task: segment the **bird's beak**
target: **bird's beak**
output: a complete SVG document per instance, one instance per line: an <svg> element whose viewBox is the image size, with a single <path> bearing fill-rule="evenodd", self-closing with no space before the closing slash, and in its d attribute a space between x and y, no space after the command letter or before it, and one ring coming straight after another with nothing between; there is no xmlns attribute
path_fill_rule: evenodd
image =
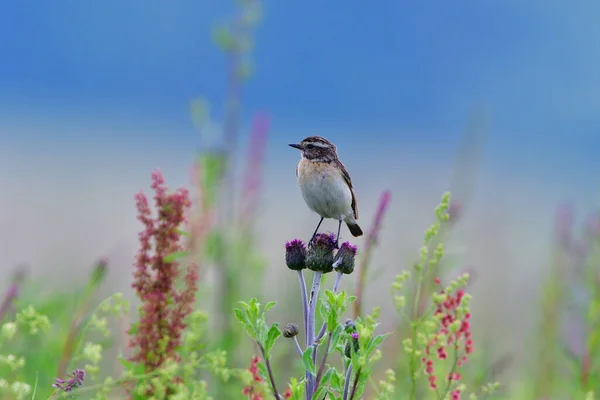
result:
<svg viewBox="0 0 600 400"><path fill-rule="evenodd" d="M301 149L301 146L298 144L289 144L289 146L297 149Z"/></svg>

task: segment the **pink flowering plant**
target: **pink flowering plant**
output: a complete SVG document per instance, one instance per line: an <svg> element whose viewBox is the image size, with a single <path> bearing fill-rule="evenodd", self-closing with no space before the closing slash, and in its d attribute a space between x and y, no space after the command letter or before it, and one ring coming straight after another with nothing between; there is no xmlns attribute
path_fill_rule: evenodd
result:
<svg viewBox="0 0 600 400"><path fill-rule="evenodd" d="M334 234L317 233L308 247L298 238L285 243L285 261L288 268L296 273L300 288L300 300L302 311L303 345L298 340L299 329L297 323L289 323L281 330L278 323L268 324L267 313L276 303L271 301L263 306L255 299L240 303L240 307L234 310L236 317L256 344L263 361L258 366L263 375L270 383L272 395L275 399L322 399L326 398L348 400L361 398L375 362L382 356L378 348L388 334L375 334L377 315L354 319L343 318L347 308L356 298L338 290L343 276L351 274L354 270L357 247L346 241L336 250L336 238ZM272 350L278 338L282 335L291 341L304 367L304 376L300 379L294 379L290 382L287 395L278 388L274 369L271 362ZM335 272L335 279L331 290L326 290L324 298L319 300L323 275ZM311 270L313 277L311 288L307 289L304 273ZM331 362L332 354L338 354L341 360L339 364ZM317 309L321 318L319 323Z"/></svg>
<svg viewBox="0 0 600 400"><path fill-rule="evenodd" d="M466 384L462 383L462 370L475 348L471 331L471 314L469 308L471 296L465 292L469 277L467 272L445 285L439 277L434 277L431 283L434 288L428 302L423 301L424 288L430 284L427 280L439 273L439 268L444 252L444 244L436 239L450 221L450 193L445 193L435 211L436 220L424 234L424 243L419 252L419 258L411 271L407 270L396 276L392 289L396 309L408 325L408 335L402 342L408 364L409 382L405 388L409 399L430 398L459 400L467 390ZM493 393L497 385L485 385L481 390L486 395ZM406 288L410 296L410 302L407 301ZM473 391L470 398L476 398L477 394ZM427 394L429 390L433 396Z"/></svg>

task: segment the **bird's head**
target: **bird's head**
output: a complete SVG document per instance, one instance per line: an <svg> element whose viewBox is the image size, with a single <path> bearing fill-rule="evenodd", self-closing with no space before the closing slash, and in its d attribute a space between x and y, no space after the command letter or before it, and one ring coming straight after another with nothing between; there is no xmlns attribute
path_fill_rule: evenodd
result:
<svg viewBox="0 0 600 400"><path fill-rule="evenodd" d="M310 136L303 139L299 144L289 144L289 146L300 150L303 158L313 161L329 162L337 158L337 150L335 145L326 139L320 136Z"/></svg>

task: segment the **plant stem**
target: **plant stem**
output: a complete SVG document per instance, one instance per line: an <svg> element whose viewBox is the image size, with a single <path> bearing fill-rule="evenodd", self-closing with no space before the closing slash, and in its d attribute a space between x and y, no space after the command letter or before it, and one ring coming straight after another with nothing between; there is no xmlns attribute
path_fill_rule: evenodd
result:
<svg viewBox="0 0 600 400"><path fill-rule="evenodd" d="M294 337L293 340L297 351L300 356L301 358L303 354L303 352L301 348L297 339L297 337Z"/></svg>
<svg viewBox="0 0 600 400"><path fill-rule="evenodd" d="M329 349L331 344L332 338L332 332L329 332L327 343L325 348L325 352L321 360L315 383L315 391L319 388L320 382L321 381L326 363L327 358L329 353Z"/></svg>
<svg viewBox="0 0 600 400"><path fill-rule="evenodd" d="M422 280L422 275L420 271L417 286L416 293L413 306L413 319L411 322L411 329L412 351L409 362L411 379L411 386L410 399L414 400L416 395L416 385L417 387L416 372L417 367L416 364L416 352L415 347L417 339L418 323L419 325L418 316L418 310L421 286Z"/></svg>
<svg viewBox="0 0 600 400"><path fill-rule="evenodd" d="M276 400L280 400L280 396L276 387L274 376L271 365L270 360L266 355L266 354L265 350L263 346L259 344L259 347L265 361L265 365L266 365L271 385L273 392L273 394Z"/></svg>
<svg viewBox="0 0 600 400"><path fill-rule="evenodd" d="M308 347L309 343L308 342L308 307L307 292L306 283L302 271L297 271L298 276L299 280L302 299L303 312L305 335L306 346Z"/></svg>
<svg viewBox="0 0 600 400"><path fill-rule="evenodd" d="M350 362L346 371L345 378L344 388L343 395L343 400L348 400L349 389L350 379L352 371L352 366L351 362Z"/></svg>
<svg viewBox="0 0 600 400"><path fill-rule="evenodd" d="M343 274L344 273L338 272L336 276L336 280L335 280L333 288L333 292L336 293L339 289L339 288ZM323 324L319 332L319 333L315 339L315 342L317 342L323 337L325 333L327 328L326 323L323 323Z"/></svg>
<svg viewBox="0 0 600 400"><path fill-rule="evenodd" d="M315 319L316 309L322 276L322 272L315 272L314 274L309 303L309 309L307 321L307 341L306 346L308 347L314 344L315 338ZM306 396L307 400L311 400L315 390L314 383L314 377L311 373L307 371L306 376L307 380L306 387ZM317 350L315 346L312 356L312 362L315 363Z"/></svg>
<svg viewBox="0 0 600 400"><path fill-rule="evenodd" d="M361 368L359 367L355 375L354 381L353 383L353 387L350 395L349 400L353 400L356 393L358 383L361 371Z"/></svg>
<svg viewBox="0 0 600 400"><path fill-rule="evenodd" d="M80 305L75 314L66 340L58 367L57 374L58 378L66 374L67 367L70 360L73 355L73 351L77 341L77 336L80 332L80 328L85 314L88 310L90 300L96 286L92 279L87 286L82 298L80 301Z"/></svg>
<svg viewBox="0 0 600 400"><path fill-rule="evenodd" d="M453 376L456 370L458 359L458 349L456 344L454 347L454 358L451 370L449 374L450 377L454 377ZM453 381L449 378L448 381L442 396L443 397L440 398L445 399L449 391L450 391L451 385Z"/></svg>

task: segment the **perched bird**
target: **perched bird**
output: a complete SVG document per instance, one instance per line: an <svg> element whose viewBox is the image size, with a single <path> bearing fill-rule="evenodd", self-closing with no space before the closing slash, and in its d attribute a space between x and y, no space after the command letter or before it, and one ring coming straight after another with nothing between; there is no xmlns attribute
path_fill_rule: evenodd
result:
<svg viewBox="0 0 600 400"><path fill-rule="evenodd" d="M292 147L301 150L301 158L296 169L296 175L304 200L309 208L321 216L320 220L311 238L311 243L321 224L325 218L335 219L339 221L337 238L338 242L342 222L346 223L352 235L356 237L364 234L357 222L358 216L358 210L356 198L349 173L338 157L336 146L326 139L319 136L311 136L304 139L299 144L288 144Z"/></svg>

